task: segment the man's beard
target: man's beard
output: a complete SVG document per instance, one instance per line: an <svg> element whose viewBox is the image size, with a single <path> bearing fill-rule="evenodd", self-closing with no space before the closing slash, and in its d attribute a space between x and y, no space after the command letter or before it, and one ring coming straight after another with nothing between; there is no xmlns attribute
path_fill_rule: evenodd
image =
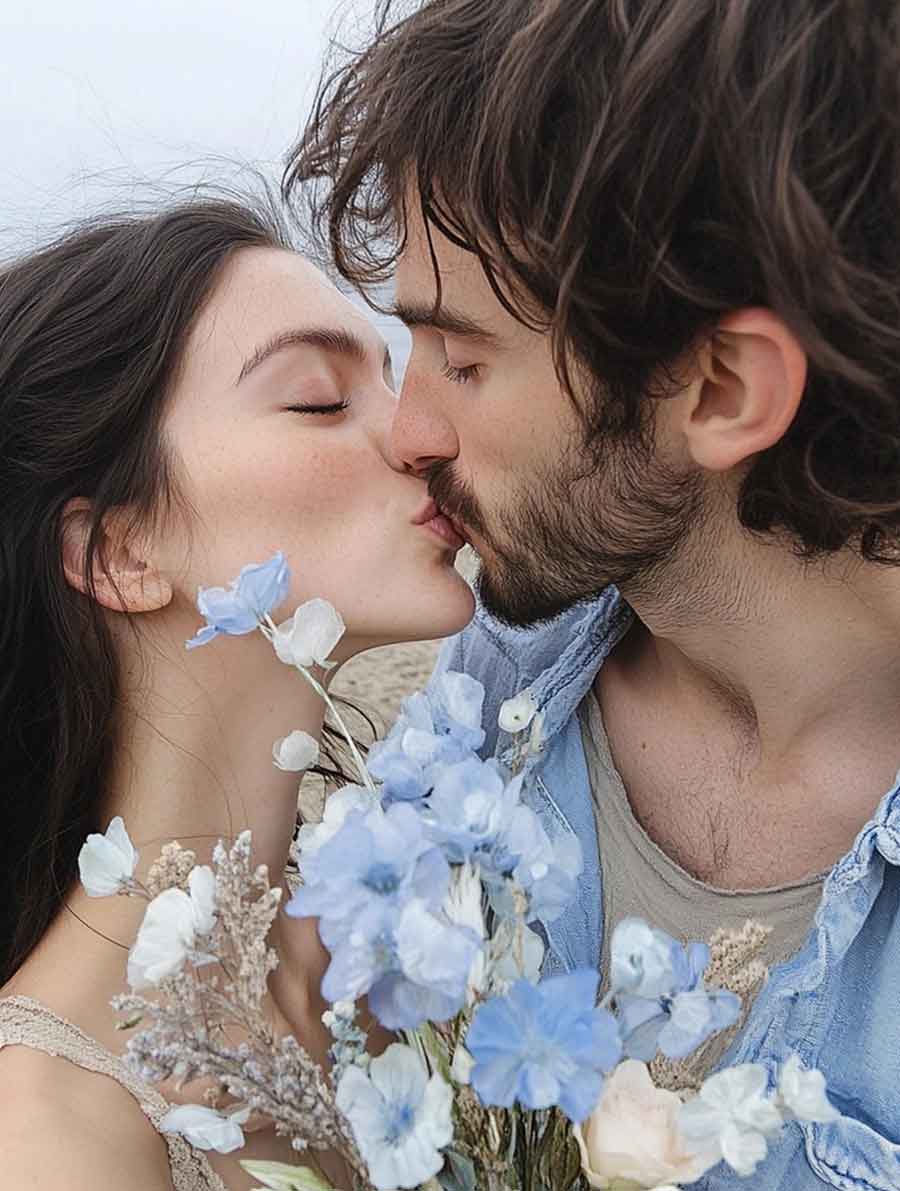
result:
<svg viewBox="0 0 900 1191"><path fill-rule="evenodd" d="M532 475L530 482L515 481L503 506L486 512L447 460L432 467L428 475L430 496L464 530L472 530L482 544L478 592L482 604L492 615L513 626L526 627L551 619L571 606L594 598L611 583L631 594L638 590L660 595L667 564L702 523L704 507L702 481L697 471L678 473L659 460L647 434L607 437L600 443L573 448Z"/></svg>

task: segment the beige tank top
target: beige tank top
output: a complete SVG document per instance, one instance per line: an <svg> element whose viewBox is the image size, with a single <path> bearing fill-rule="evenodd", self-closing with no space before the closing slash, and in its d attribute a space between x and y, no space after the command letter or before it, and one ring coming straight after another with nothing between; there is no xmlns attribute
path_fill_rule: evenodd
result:
<svg viewBox="0 0 900 1191"><path fill-rule="evenodd" d="M663 852L636 821L623 783L612 758L598 700L591 691L578 709L594 807L602 871L604 929L601 973L607 973L612 928L625 917L637 916L681 941L708 940L718 928L737 929L749 918L772 928L759 959L770 967L787 959L802 945L812 926L821 897L825 874L777 887L749 891L720 889L696 879Z"/></svg>
<svg viewBox="0 0 900 1191"><path fill-rule="evenodd" d="M164 1139L167 1145L174 1191L227 1191L224 1183L213 1170L206 1156L180 1135L163 1133L159 1126L163 1117L171 1106L159 1092L133 1075L122 1060L104 1048L73 1024L58 1016L41 1003L23 995L0 999L0 1050L5 1045L25 1045L55 1057L64 1058L79 1067L111 1077L132 1095L151 1124Z"/></svg>

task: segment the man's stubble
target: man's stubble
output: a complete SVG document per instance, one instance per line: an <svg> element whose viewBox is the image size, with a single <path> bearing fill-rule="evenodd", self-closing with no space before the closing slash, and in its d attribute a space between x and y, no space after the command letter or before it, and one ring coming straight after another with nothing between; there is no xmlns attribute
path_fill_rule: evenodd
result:
<svg viewBox="0 0 900 1191"><path fill-rule="evenodd" d="M539 464L527 478L512 476L502 506L486 509L454 470L454 460L432 466L428 476L430 493L445 512L474 534L482 561L477 590L485 610L511 626L527 627L549 620L574 605L592 599L612 583L629 595L639 592L660 597L671 565L704 523L706 509L702 477L697 470L678 472L660 459L650 433L645 432L572 443L558 458Z"/></svg>

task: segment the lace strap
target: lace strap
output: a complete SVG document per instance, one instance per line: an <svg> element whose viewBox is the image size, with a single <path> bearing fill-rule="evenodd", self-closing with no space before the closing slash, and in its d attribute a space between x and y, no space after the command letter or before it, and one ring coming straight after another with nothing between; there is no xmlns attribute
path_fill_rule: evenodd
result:
<svg viewBox="0 0 900 1191"><path fill-rule="evenodd" d="M24 995L0 999L0 1050L5 1045L22 1044L52 1056L63 1058L84 1069L109 1076L126 1089L138 1103L146 1116L167 1144L175 1191L227 1191L223 1182L213 1170L204 1154L193 1147L180 1135L162 1132L159 1124L170 1106L162 1095L132 1073L125 1063L72 1023L56 1014L46 1006Z"/></svg>

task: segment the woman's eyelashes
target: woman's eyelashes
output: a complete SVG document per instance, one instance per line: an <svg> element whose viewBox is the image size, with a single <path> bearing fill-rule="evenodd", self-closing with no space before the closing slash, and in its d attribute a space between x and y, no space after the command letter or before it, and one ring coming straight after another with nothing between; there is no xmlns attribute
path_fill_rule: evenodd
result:
<svg viewBox="0 0 900 1191"><path fill-rule="evenodd" d="M341 399L343 400L324 404L311 403L307 404L294 404L285 408L290 412L294 412L303 414L324 415L331 415L343 412L350 406L350 399Z"/></svg>

